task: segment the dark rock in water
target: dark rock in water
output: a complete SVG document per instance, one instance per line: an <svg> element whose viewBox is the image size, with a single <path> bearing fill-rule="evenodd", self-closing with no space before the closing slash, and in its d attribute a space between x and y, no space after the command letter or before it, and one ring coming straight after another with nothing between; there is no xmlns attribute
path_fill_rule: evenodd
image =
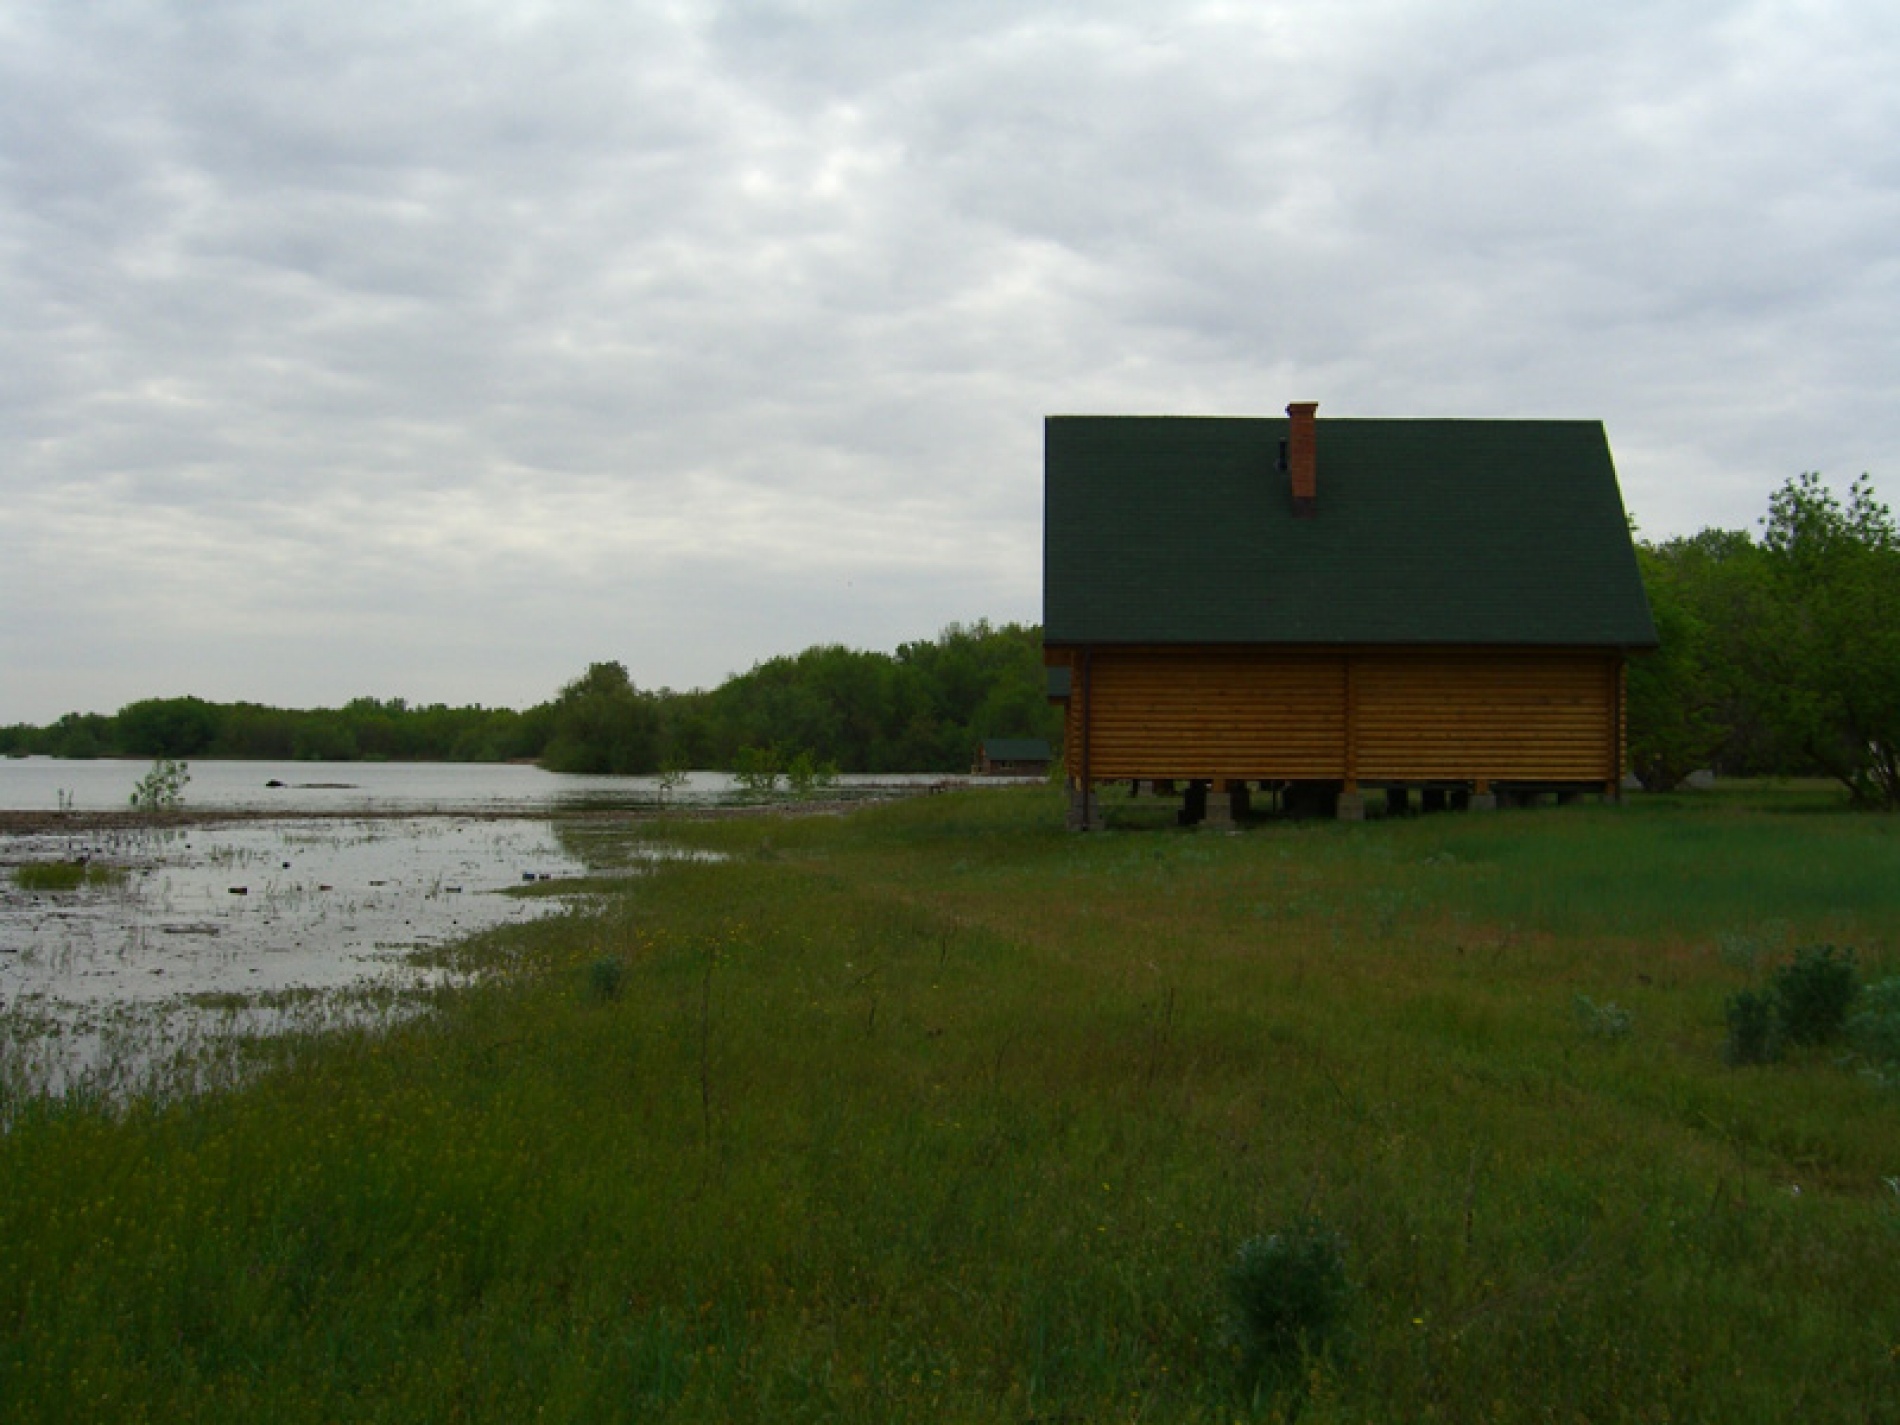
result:
<svg viewBox="0 0 1900 1425"><path fill-rule="evenodd" d="M248 895L248 886L229 887L228 892L233 895L243 896Z"/></svg>
<svg viewBox="0 0 1900 1425"><path fill-rule="evenodd" d="M264 784L267 788L280 789L286 785L281 780L273 778L269 780Z"/></svg>

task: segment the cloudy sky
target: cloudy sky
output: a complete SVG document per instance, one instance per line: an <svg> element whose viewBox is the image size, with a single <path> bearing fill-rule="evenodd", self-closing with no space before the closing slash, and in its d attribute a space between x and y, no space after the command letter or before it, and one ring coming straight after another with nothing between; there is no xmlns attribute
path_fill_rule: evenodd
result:
<svg viewBox="0 0 1900 1425"><path fill-rule="evenodd" d="M1275 414L1298 398L1333 416L1588 417L1606 422L1629 507L1651 536L1756 522L1774 486L1805 468L1900 495L1900 14L1892 0L1743 4L1421 0L833 3L445 0L354 7L298 0L0 0L0 723L185 693L307 707L370 696L527 706L596 660L621 659L641 686L709 686L761 659L825 641L886 650L957 621L1039 618L1041 417L1052 412Z"/></svg>

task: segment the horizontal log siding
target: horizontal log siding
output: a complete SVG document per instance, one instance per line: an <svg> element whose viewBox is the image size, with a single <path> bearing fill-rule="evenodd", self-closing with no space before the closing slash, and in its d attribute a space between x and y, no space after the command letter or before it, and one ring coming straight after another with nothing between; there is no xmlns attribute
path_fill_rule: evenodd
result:
<svg viewBox="0 0 1900 1425"><path fill-rule="evenodd" d="M1092 774L1096 779L1245 777L1324 778L1338 775L1344 720L1344 664L1337 656L1287 653L1269 657L1243 651L1149 650L1097 650L1092 662L1093 710L1091 718Z"/></svg>
<svg viewBox="0 0 1900 1425"><path fill-rule="evenodd" d="M1603 781L1612 779L1615 756L1608 657L1601 654L1522 652L1509 656L1474 652L1362 656L1359 661L1358 769L1363 780L1489 779L1495 781Z"/></svg>
<svg viewBox="0 0 1900 1425"><path fill-rule="evenodd" d="M1086 692L1079 678L1068 710L1068 774L1080 778L1086 714L1091 779L1292 779L1558 781L1614 781L1620 774L1621 680L1619 655L1602 650L1337 650L1106 647L1092 650Z"/></svg>

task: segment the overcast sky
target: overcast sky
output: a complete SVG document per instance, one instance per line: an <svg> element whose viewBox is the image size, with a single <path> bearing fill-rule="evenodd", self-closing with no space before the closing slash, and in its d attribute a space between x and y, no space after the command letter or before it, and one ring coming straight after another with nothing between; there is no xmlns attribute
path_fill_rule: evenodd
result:
<svg viewBox="0 0 1900 1425"><path fill-rule="evenodd" d="M1040 618L1041 417L1052 412L1271 415L1308 398L1327 416L1565 417L1605 421L1629 507L1650 536L1756 524L1774 487L1805 468L1900 495L1900 11L1895 4L1304 0L1299 3L505 3L336 4L334 0L0 0L0 723L180 694L308 707L370 696L528 706L597 660L623 660L640 686L708 687L764 658L826 641L886 650L957 621Z"/></svg>

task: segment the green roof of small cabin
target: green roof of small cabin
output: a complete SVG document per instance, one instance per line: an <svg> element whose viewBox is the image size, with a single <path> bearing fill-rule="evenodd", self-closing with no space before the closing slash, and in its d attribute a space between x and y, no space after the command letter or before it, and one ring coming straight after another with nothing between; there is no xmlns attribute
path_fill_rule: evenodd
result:
<svg viewBox="0 0 1900 1425"><path fill-rule="evenodd" d="M1315 511L1296 517L1281 450L1290 422L1284 418L1055 416L1045 426L1044 642L1050 643L1499 644L1646 647L1657 644L1603 427L1591 421L1317 419Z"/></svg>
<svg viewBox="0 0 1900 1425"><path fill-rule="evenodd" d="M1051 745L1046 739L1020 738L998 738L984 738L980 745L981 754L993 761L1050 761L1053 756Z"/></svg>

